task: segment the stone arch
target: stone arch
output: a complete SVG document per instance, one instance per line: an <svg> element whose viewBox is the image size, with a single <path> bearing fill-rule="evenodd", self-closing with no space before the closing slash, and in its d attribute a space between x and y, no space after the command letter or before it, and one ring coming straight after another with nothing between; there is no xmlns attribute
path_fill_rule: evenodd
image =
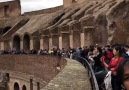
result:
<svg viewBox="0 0 129 90"><path fill-rule="evenodd" d="M13 39L13 48L16 50L20 50L20 37L17 35L15 35Z"/></svg>
<svg viewBox="0 0 129 90"><path fill-rule="evenodd" d="M20 90L19 85L16 81L14 85L14 90Z"/></svg>
<svg viewBox="0 0 129 90"><path fill-rule="evenodd" d="M73 3L78 1L76 0L72 0Z"/></svg>
<svg viewBox="0 0 129 90"><path fill-rule="evenodd" d="M30 50L30 36L27 34L25 34L23 38L23 49L26 50Z"/></svg>
<svg viewBox="0 0 129 90"><path fill-rule="evenodd" d="M22 90L27 90L25 85L23 85Z"/></svg>

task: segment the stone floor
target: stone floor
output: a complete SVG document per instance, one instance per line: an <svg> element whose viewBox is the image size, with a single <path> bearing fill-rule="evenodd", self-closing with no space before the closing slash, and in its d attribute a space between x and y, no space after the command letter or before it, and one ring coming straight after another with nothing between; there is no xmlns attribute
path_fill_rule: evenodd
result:
<svg viewBox="0 0 129 90"><path fill-rule="evenodd" d="M50 82L47 86L40 90L92 90L88 75L87 70L78 62L74 60L70 59L67 58L66 61L67 59L67 64L63 70L52 80Z"/></svg>

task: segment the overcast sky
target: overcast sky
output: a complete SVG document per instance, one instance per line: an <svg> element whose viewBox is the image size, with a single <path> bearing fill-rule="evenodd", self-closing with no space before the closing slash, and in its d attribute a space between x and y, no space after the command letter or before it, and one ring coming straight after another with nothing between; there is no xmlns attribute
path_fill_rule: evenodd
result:
<svg viewBox="0 0 129 90"><path fill-rule="evenodd" d="M25 12L38 10L46 8L55 7L56 6L63 5L63 0L20 0L21 2L22 9L22 13ZM0 0L0 2L10 1L14 1L12 0Z"/></svg>

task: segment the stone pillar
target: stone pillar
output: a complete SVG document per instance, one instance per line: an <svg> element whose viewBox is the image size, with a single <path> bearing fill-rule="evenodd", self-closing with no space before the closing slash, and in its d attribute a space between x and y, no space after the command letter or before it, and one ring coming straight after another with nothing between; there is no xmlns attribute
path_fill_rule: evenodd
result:
<svg viewBox="0 0 129 90"><path fill-rule="evenodd" d="M10 50L14 49L13 48L13 43L14 42L10 41Z"/></svg>
<svg viewBox="0 0 129 90"><path fill-rule="evenodd" d="M40 41L40 49L44 49L43 44L44 40L43 42L43 38L41 38Z"/></svg>
<svg viewBox="0 0 129 90"><path fill-rule="evenodd" d="M23 40L21 40L20 43L20 50L24 49L23 48Z"/></svg>
<svg viewBox="0 0 129 90"><path fill-rule="evenodd" d="M50 37L49 40L49 49L52 49L52 37Z"/></svg>
<svg viewBox="0 0 129 90"><path fill-rule="evenodd" d="M82 48L85 44L85 34L83 33L81 33L81 46Z"/></svg>
<svg viewBox="0 0 129 90"><path fill-rule="evenodd" d="M30 43L30 50L34 49L33 44L33 40L31 38Z"/></svg>
<svg viewBox="0 0 129 90"><path fill-rule="evenodd" d="M4 50L4 42L1 42L1 50Z"/></svg>
<svg viewBox="0 0 129 90"><path fill-rule="evenodd" d="M72 33L69 37L70 39L70 47L73 48L73 37Z"/></svg>
<svg viewBox="0 0 129 90"><path fill-rule="evenodd" d="M62 36L59 36L59 49L62 49Z"/></svg>

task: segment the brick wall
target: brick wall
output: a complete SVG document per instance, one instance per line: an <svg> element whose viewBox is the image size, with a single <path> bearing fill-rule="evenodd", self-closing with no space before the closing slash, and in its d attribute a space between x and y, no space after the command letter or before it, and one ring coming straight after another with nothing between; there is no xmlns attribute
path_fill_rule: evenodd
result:
<svg viewBox="0 0 129 90"><path fill-rule="evenodd" d="M51 56L47 56L33 55L0 55L0 69L2 70L6 70L20 72L30 75L34 75L36 77L40 78L45 81L48 82L54 78L59 72L57 69L57 66L60 66L61 67L61 71L62 70L66 63L67 62L63 59L59 59L58 57Z"/></svg>
<svg viewBox="0 0 129 90"><path fill-rule="evenodd" d="M21 8L20 1L10 1L6 2L1 2L0 5L0 18L7 17L7 18L10 17L16 17L20 15L21 15Z"/></svg>

